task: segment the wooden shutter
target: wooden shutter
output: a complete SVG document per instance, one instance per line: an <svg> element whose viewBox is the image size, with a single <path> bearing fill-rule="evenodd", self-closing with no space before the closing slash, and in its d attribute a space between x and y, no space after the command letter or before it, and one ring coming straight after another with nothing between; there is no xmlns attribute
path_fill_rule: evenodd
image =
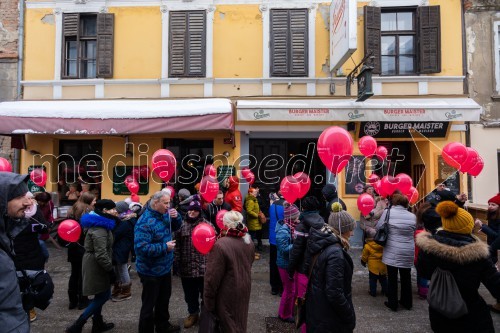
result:
<svg viewBox="0 0 500 333"><path fill-rule="evenodd" d="M418 29L419 51L419 65L420 73L437 73L441 72L441 61L440 38L440 6L423 6L418 8L418 19L419 25Z"/></svg>
<svg viewBox="0 0 500 333"><path fill-rule="evenodd" d="M170 25L169 38L169 48L170 52L169 57L169 77L175 77L183 76L186 70L185 59L185 50L187 47L186 43L187 21L187 12L170 12L169 25Z"/></svg>
<svg viewBox="0 0 500 333"><path fill-rule="evenodd" d="M67 58L66 57L67 52L66 47L66 41L77 41L79 36L79 25L80 17L79 13L63 13L63 29L61 65L61 78L65 79L72 78L76 78L78 77L68 75L66 65ZM78 58L76 64L77 69L76 73L79 73L79 63Z"/></svg>
<svg viewBox="0 0 500 333"><path fill-rule="evenodd" d="M97 52L96 75L100 78L112 78L113 76L114 41L114 14L102 13L97 15Z"/></svg>
<svg viewBox="0 0 500 333"><path fill-rule="evenodd" d="M273 9L271 12L270 24L271 28L271 42L270 46L271 62L271 76L288 76L289 72L288 68L289 50L289 28L289 11L281 9Z"/></svg>
<svg viewBox="0 0 500 333"><path fill-rule="evenodd" d="M373 64L374 68L373 73L380 74L381 70L381 59L380 55L381 51L381 11L379 7L364 6L364 42L365 56L371 52L374 57Z"/></svg>
<svg viewBox="0 0 500 333"><path fill-rule="evenodd" d="M307 44L308 36L308 9L299 9L297 10L290 10L290 30L291 34L290 36L291 54L290 61L291 59L290 74L292 76L308 76L308 42Z"/></svg>
<svg viewBox="0 0 500 333"><path fill-rule="evenodd" d="M205 46L206 42L205 35L205 21L206 15L204 11L194 11L188 13L188 33L187 37L188 47L187 59L186 60L188 64L186 76L193 77L204 77L205 75L206 60L205 53L206 48Z"/></svg>

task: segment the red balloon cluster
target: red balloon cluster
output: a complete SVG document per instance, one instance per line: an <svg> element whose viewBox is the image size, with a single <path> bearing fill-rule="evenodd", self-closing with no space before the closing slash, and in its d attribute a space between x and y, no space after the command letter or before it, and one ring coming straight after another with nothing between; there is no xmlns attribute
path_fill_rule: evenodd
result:
<svg viewBox="0 0 500 333"><path fill-rule="evenodd" d="M63 221L59 224L57 232L58 232L59 237L66 241L71 242L76 242L79 240L81 233L81 227L80 225L77 221L69 219Z"/></svg>
<svg viewBox="0 0 500 333"><path fill-rule="evenodd" d="M175 172L176 168L176 161L175 157L172 152L166 149L158 149L153 155L151 160L151 164L153 168L153 171L157 174L159 178L165 182L168 182L173 176Z"/></svg>
<svg viewBox="0 0 500 333"><path fill-rule="evenodd" d="M241 170L242 179L243 178L244 178L250 186L254 183L255 179L255 175L254 174L249 168L245 167Z"/></svg>
<svg viewBox="0 0 500 333"><path fill-rule="evenodd" d="M448 165L453 167L464 173L467 173L475 177L479 175L482 171L484 167L484 162L482 158L474 148L464 146L464 145L458 142L451 142L446 145L443 149L442 154L443 159Z"/></svg>
<svg viewBox="0 0 500 333"><path fill-rule="evenodd" d="M374 187L375 190L380 196L384 197L392 195L397 189L403 194L407 196L411 204L415 204L419 198L419 194L415 187L413 187L413 182L412 178L408 174L400 173L394 177L390 176L385 176L381 179L371 183ZM374 180L378 176L375 175ZM372 178L373 174L368 179ZM359 209L359 203L358 206Z"/></svg>
<svg viewBox="0 0 500 333"><path fill-rule="evenodd" d="M215 231L213 227L207 223L200 223L193 229L192 236L192 241L194 246L201 254L205 254L209 253L216 241L216 236Z"/></svg>
<svg viewBox="0 0 500 333"><path fill-rule="evenodd" d="M37 169L33 169L30 173L30 178L37 186L44 187L47 181L47 176L46 172L43 169L39 168L35 168Z"/></svg>
<svg viewBox="0 0 500 333"><path fill-rule="evenodd" d="M292 176L290 175L282 179L280 186L281 193L287 202L294 203L298 199L304 197L308 192L311 186L311 182L309 177L306 173L302 172L298 172Z"/></svg>

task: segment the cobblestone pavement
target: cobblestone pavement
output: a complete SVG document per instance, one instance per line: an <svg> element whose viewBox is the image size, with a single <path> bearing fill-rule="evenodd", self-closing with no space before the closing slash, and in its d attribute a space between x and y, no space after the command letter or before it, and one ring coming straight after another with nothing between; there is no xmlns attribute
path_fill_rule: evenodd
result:
<svg viewBox="0 0 500 333"><path fill-rule="evenodd" d="M395 313L387 309L383 304L385 298L381 296L374 297L368 296L368 270L360 265L359 260L361 249L350 249L355 266L353 280L353 302L355 306L357 320L355 332L368 332L372 333L381 332L416 332L420 333L431 332L427 312L427 301L418 299L415 290L413 311L401 310ZM55 248L51 244L47 244L51 255L47 268L55 283L55 292L53 302L46 311L37 310L37 319L32 324L31 333L56 333L63 332L66 327L79 316L81 310L68 310L67 284L70 273L70 266L66 259L66 250L59 250ZM280 298L270 294L270 290L268 274L268 247L265 246L261 259L255 262L253 266L251 300L248 321L248 333L255 333L266 332L266 317L276 317ZM141 303L140 299L141 284L132 264L131 277L133 282L132 293L132 299L117 303L109 301L104 305L103 312L104 318L115 323L116 327L109 332L126 333L137 332L137 327ZM184 301L181 283L179 277L174 277L172 297L170 303L170 312L172 321L182 326L183 318L187 316L187 307ZM489 304L494 300L483 286L480 292ZM497 333L500 333L500 315L492 314ZM198 332L197 326L189 329L182 329L181 332ZM84 329L85 333L91 333L91 320ZM412 270L413 284L416 290L415 275L415 270ZM290 326L289 332L295 332Z"/></svg>

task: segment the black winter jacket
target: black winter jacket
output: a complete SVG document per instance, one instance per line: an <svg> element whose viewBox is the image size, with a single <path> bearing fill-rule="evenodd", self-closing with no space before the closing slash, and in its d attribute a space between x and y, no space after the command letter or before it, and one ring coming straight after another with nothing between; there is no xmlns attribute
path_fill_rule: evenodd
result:
<svg viewBox="0 0 500 333"><path fill-rule="evenodd" d="M46 224L40 209L38 207L36 214L31 218L26 218L27 224L13 239L15 258L14 262L17 270L43 270L45 265L45 259L39 241L39 234L48 232L48 228Z"/></svg>
<svg viewBox="0 0 500 333"><path fill-rule="evenodd" d="M333 184L327 184L322 188L322 193L326 201L325 206L323 208L321 212L321 216L323 217L325 221L328 221L331 211L331 207L334 202L338 202L342 205L342 209L347 212L347 208L346 205L343 201L343 200L338 197L338 194L336 188Z"/></svg>
<svg viewBox="0 0 500 333"><path fill-rule="evenodd" d="M469 313L457 319L450 319L429 308L429 318L434 332L494 332L492 318L488 306L477 291L482 282L495 298L500 299L500 274L489 259L489 253L488 246L473 235L456 234L440 230L433 236L427 232L420 233L416 239L416 243L420 249L417 267L422 277L430 280L436 267L450 271L453 275L462 297L466 303Z"/></svg>
<svg viewBox="0 0 500 333"><path fill-rule="evenodd" d="M290 276L293 276L295 271L307 275L310 264L310 257L307 251L307 246L309 234L311 228L321 229L325 222L321 216L319 215L317 211L308 211L301 214L299 223L295 229L293 245L292 249L290 252L290 260L288 270Z"/></svg>
<svg viewBox="0 0 500 333"><path fill-rule="evenodd" d="M308 251L312 257L318 255L312 271L311 278L306 299L306 323L308 332L323 333L345 333L354 331L356 321L355 312L352 301L352 295L351 286L353 271L353 263L351 258L348 253L343 250L338 238L330 232L324 232L324 229L321 230L311 229L308 245Z"/></svg>
<svg viewBox="0 0 500 333"><path fill-rule="evenodd" d="M134 244L134 229L137 219L135 213L131 213L122 217L116 225L113 231L113 236L114 240L113 247L113 264L124 264L128 262L129 255L133 248Z"/></svg>

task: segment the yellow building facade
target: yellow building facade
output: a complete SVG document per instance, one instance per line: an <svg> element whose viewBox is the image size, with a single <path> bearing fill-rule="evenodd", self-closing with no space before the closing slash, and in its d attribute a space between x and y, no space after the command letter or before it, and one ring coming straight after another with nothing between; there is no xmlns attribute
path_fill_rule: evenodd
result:
<svg viewBox="0 0 500 333"><path fill-rule="evenodd" d="M78 131L49 127L38 130L28 127L0 128L6 134L25 135L26 146L21 155L20 172L26 172L30 166L40 164L39 156L54 156L48 171L50 182L46 190L57 191L61 167L56 166L63 143L84 145L85 141L100 141L99 151L103 161L124 153L123 164L130 166L145 163L139 159L161 148L189 146L189 153L202 148L203 153L221 157L214 162L219 165L251 166L257 178L256 184L267 193L280 186L276 178L298 171L300 167L290 165L296 158L312 176L314 193L332 178L315 156L300 158L325 128L334 125L346 128L354 138L354 155L360 155L357 143L366 128L379 128L374 136L380 144L399 149L406 158L401 168L393 167L393 171L411 174L421 195L433 190L435 179L453 175L439 157L443 146L454 141L466 143L466 122L478 119L481 108L464 96L463 18L460 0L408 0L400 7L401 1L303 1L205 0L185 2L181 0L136 2L129 1L51 2L27 0L25 11L25 48L22 86L25 101L41 101L39 117L49 125L51 118L65 119L69 123L107 118L96 109L88 109L93 116L79 116L71 113L71 105L78 106L81 101L108 101L110 110L119 107L116 101L163 101L192 100L191 119L205 115L203 101L226 98L231 104L231 122L205 128L203 122L193 120L194 127L149 131L147 126L139 133L130 129L114 132ZM355 14L356 49L338 71L330 72L330 21L339 15L330 10L338 2ZM355 102L356 84L351 85L352 96L346 96L346 77L364 57L371 42L364 34L368 30L377 34L373 80L374 96L365 102ZM350 212L357 215L356 200L360 188L351 182L353 169L335 179L341 197L346 201ZM117 200L128 196L114 192L112 170L104 164L100 196ZM142 108L122 116L132 122L142 117L150 120L175 117L177 105L170 102L166 115L141 116ZM449 183L453 190L467 192L466 177L455 174ZM412 136L406 126L417 126L429 122L439 123L438 130L426 129ZM50 113L53 104L68 102L68 115ZM429 32L436 37L424 50L420 42ZM147 195L161 188L161 182L149 181ZM278 156L271 166L264 159L273 154ZM137 149L144 143L150 150L142 153ZM128 155L125 144L134 146ZM275 162L280 166L279 170L272 170ZM242 192L248 187L244 182Z"/></svg>

